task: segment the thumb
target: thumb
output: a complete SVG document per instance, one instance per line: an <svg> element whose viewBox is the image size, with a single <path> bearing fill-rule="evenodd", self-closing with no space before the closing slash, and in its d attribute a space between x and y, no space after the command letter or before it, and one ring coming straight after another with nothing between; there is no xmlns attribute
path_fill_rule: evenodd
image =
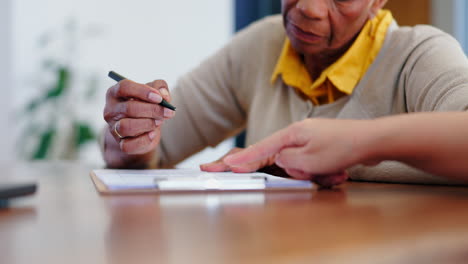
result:
<svg viewBox="0 0 468 264"><path fill-rule="evenodd" d="M168 85L166 81L162 80L154 80L153 82L147 83L147 85L159 91L159 92L164 99L169 102L171 101L171 97L169 91Z"/></svg>

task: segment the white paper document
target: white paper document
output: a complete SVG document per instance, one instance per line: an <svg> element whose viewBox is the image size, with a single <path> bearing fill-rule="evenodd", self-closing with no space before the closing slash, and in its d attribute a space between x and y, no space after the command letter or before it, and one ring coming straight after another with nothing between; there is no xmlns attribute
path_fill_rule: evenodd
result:
<svg viewBox="0 0 468 264"><path fill-rule="evenodd" d="M93 170L93 174L111 191L137 190L156 189L160 191L198 191L221 190L253 190L276 189L311 189L313 185L310 181L303 181L278 177L263 173L243 173L221 172L217 173L209 172L204 172L194 169L153 170L112 170L104 169L102 170Z"/></svg>

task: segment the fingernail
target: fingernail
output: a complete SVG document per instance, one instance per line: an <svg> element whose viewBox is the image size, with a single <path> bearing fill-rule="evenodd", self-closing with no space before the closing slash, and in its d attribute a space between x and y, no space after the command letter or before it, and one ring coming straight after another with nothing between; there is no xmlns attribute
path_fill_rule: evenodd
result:
<svg viewBox="0 0 468 264"><path fill-rule="evenodd" d="M161 120L155 120L155 123L158 128L160 125L162 125L163 121Z"/></svg>
<svg viewBox="0 0 468 264"><path fill-rule="evenodd" d="M151 92L148 95L149 100L150 100L156 103L161 103L162 101L162 97L158 94Z"/></svg>
<svg viewBox="0 0 468 264"><path fill-rule="evenodd" d="M166 108L164 110L164 117L169 118L173 116L174 115L174 111L170 109Z"/></svg>
<svg viewBox="0 0 468 264"><path fill-rule="evenodd" d="M275 158L275 164L281 168L284 168L285 167L283 163L281 161L279 157L279 154L277 154Z"/></svg>
<svg viewBox="0 0 468 264"><path fill-rule="evenodd" d="M169 93L167 89L166 88L163 88L159 89L159 91L163 97L169 97Z"/></svg>
<svg viewBox="0 0 468 264"><path fill-rule="evenodd" d="M156 131L153 131L148 134L148 135L151 141L152 140L156 137Z"/></svg>

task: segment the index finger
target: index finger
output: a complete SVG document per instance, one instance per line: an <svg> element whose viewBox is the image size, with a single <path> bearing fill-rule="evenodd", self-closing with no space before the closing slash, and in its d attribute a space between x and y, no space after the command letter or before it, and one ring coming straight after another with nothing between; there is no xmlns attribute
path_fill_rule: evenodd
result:
<svg viewBox="0 0 468 264"><path fill-rule="evenodd" d="M127 98L132 98L152 103L156 103L158 104L162 102L162 97L158 90L151 87L147 85L134 82L126 79L121 81L110 89L110 94L115 97L120 98L129 99Z"/></svg>
<svg viewBox="0 0 468 264"><path fill-rule="evenodd" d="M277 132L263 140L237 153L227 156L224 160L225 163L231 166L237 166L242 164L255 162L257 161L266 159L280 152L284 148L292 145L296 145L296 138L293 133L294 129L292 127L288 127Z"/></svg>

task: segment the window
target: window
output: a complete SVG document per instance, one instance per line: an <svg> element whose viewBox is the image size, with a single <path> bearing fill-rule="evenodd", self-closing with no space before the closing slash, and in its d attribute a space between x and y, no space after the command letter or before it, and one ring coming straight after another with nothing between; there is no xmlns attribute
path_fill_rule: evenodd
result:
<svg viewBox="0 0 468 264"><path fill-rule="evenodd" d="M468 32L467 34L468 28L468 2L465 0L455 0L453 5L454 9L454 35L458 40L461 44L466 54L467 52L468 54Z"/></svg>

